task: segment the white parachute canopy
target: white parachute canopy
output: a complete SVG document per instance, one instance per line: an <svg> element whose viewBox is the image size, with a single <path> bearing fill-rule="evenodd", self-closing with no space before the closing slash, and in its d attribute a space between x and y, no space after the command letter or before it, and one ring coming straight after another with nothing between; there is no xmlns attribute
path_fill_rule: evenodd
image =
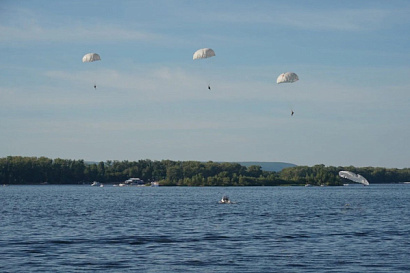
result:
<svg viewBox="0 0 410 273"><path fill-rule="evenodd" d="M299 80L299 78L297 74L293 72L285 72L287 73L282 73L282 74L278 76L277 81L278 84L283 83L291 83L295 82Z"/></svg>
<svg viewBox="0 0 410 273"><path fill-rule="evenodd" d="M209 48L204 48L196 51L193 55L193 60L199 59L203 59L208 58L215 56L215 53L213 49Z"/></svg>
<svg viewBox="0 0 410 273"><path fill-rule="evenodd" d="M364 177L359 174L356 174L352 172L348 171L340 171L339 174L340 177L348 179L354 182L361 183L365 185L369 185L369 182Z"/></svg>
<svg viewBox="0 0 410 273"><path fill-rule="evenodd" d="M84 55L82 59L82 62L92 62L101 60L100 56L96 53L89 53L85 55Z"/></svg>

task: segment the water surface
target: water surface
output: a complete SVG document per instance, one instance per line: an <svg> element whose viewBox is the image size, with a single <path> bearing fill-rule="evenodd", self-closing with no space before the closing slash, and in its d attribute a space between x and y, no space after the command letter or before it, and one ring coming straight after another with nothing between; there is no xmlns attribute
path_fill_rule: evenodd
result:
<svg viewBox="0 0 410 273"><path fill-rule="evenodd" d="M407 215L410 208L410 185L398 184L364 186L354 185L343 187L126 187L56 186L52 185L0 187L0 272L245 272L410 272L410 219ZM234 204L217 204L223 195L229 195Z"/></svg>

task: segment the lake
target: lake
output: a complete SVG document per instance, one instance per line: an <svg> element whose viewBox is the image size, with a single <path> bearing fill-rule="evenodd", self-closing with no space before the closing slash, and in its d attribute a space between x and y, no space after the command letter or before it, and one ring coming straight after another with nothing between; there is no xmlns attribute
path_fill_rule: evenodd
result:
<svg viewBox="0 0 410 273"><path fill-rule="evenodd" d="M353 185L342 187L115 187L108 185L104 187L50 185L0 187L0 272L218 272L410 272L410 184L373 184L369 186ZM235 204L217 204L223 195L228 195Z"/></svg>

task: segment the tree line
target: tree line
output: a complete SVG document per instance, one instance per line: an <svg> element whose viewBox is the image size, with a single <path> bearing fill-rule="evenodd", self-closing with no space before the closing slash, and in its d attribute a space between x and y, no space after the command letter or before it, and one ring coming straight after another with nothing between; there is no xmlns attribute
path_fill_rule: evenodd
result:
<svg viewBox="0 0 410 273"><path fill-rule="evenodd" d="M228 163L189 161L174 161L170 160L154 161L148 159L136 161L109 161L94 163L89 163L82 160L58 159L52 159L44 157L31 157L10 156L0 159L0 184L88 184L95 180L104 183L118 183L132 177L137 177L147 182L156 181L163 186L263 186L302 185L307 184L337 186L348 182L337 175L340 170L346 170L361 174L371 183L393 183L410 181L410 168L400 169L390 169L378 167L364 167L358 168L353 166L343 167L337 167L321 165L316 165L312 167L300 166L286 168L278 172L264 171L261 166L255 165L247 167L243 166L238 163Z"/></svg>

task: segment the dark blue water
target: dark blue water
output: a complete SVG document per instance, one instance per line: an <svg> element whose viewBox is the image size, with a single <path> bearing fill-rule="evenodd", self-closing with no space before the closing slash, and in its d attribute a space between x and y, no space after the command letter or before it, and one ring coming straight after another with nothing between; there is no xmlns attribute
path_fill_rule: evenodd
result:
<svg viewBox="0 0 410 273"><path fill-rule="evenodd" d="M142 187L40 186L14 186L0 187L0 272L222 272L410 272L410 185L396 184L392 185L381 185L337 187L242 187L222 188ZM218 204L218 200L226 194L237 204Z"/></svg>

